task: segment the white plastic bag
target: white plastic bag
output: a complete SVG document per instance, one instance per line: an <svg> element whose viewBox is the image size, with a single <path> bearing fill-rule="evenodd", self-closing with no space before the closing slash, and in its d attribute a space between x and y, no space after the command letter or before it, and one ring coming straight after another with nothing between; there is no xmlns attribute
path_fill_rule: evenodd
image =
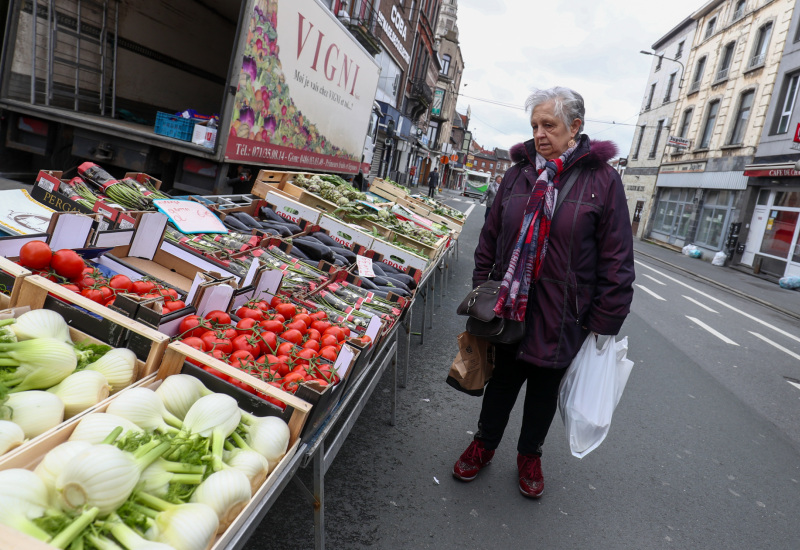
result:
<svg viewBox="0 0 800 550"><path fill-rule="evenodd" d="M590 333L563 378L560 386L558 407L565 426L571 451L574 456L581 458L599 446L605 438L609 430L613 412L621 397L634 363L627 359L627 336L617 343L613 337L608 339L599 351L596 346L596 337Z"/></svg>
<svg viewBox="0 0 800 550"><path fill-rule="evenodd" d="M711 263L716 266L724 266L724 264L727 258L727 254L723 251L718 251L714 256Z"/></svg>

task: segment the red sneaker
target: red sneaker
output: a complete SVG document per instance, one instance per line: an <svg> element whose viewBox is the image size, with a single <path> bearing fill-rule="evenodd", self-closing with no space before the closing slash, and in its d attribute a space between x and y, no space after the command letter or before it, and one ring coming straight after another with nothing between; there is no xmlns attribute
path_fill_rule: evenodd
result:
<svg viewBox="0 0 800 550"><path fill-rule="evenodd" d="M527 497L537 499L542 496L544 489L544 483L540 457L535 455L526 455L518 454L517 460L519 475L519 488L521 493Z"/></svg>
<svg viewBox="0 0 800 550"><path fill-rule="evenodd" d="M495 451L485 449L483 443L474 439L467 449L463 452L458 461L454 464L453 473L454 477L463 481L470 481L474 479L482 468L489 465L494 455Z"/></svg>

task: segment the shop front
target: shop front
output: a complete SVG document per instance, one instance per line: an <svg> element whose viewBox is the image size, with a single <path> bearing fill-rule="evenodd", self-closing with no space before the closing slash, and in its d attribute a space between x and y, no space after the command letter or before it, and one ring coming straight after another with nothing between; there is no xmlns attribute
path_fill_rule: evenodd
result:
<svg viewBox="0 0 800 550"><path fill-rule="evenodd" d="M747 179L739 172L705 172L697 167L693 170L668 171L670 167L666 167L659 174L656 184L656 202L651 214L649 238L679 247L692 244L711 252L722 250L725 246L730 226L735 217Z"/></svg>
<svg viewBox="0 0 800 550"><path fill-rule="evenodd" d="M754 203L752 207L752 214L748 217L749 229L740 263L752 267L754 272L777 278L788 276L800 276L800 243L798 242L800 233L800 171L795 170L792 162L791 165L783 166L752 165L747 167L745 175L750 177L753 188Z"/></svg>

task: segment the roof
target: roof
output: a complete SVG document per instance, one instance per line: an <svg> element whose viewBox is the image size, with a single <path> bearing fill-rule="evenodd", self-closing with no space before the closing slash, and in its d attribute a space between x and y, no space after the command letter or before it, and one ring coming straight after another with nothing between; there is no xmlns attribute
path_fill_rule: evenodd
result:
<svg viewBox="0 0 800 550"><path fill-rule="evenodd" d="M657 51L667 44L673 39L696 22L694 18L689 16L654 43L651 47L653 51Z"/></svg>
<svg viewBox="0 0 800 550"><path fill-rule="evenodd" d="M511 160L509 151L503 149L495 148L494 152L497 159L500 160Z"/></svg>

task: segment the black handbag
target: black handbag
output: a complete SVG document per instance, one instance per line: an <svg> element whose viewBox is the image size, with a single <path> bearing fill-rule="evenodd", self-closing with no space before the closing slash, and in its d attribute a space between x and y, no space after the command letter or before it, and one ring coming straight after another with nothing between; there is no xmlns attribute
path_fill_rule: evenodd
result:
<svg viewBox="0 0 800 550"><path fill-rule="evenodd" d="M467 316L466 331L472 335L484 338L494 344L514 344L521 341L525 333L525 322L506 319L496 316L494 310L497 301L497 297L502 281L488 280L471 291L457 308L457 314ZM581 167L576 167L559 191L554 211L558 208L575 182L581 171Z"/></svg>
<svg viewBox="0 0 800 550"><path fill-rule="evenodd" d="M525 332L525 321L515 321L496 316L494 310L501 281L489 280L472 290L457 308L457 314L468 316L466 330L469 334L483 338L494 344L514 344L522 340Z"/></svg>

